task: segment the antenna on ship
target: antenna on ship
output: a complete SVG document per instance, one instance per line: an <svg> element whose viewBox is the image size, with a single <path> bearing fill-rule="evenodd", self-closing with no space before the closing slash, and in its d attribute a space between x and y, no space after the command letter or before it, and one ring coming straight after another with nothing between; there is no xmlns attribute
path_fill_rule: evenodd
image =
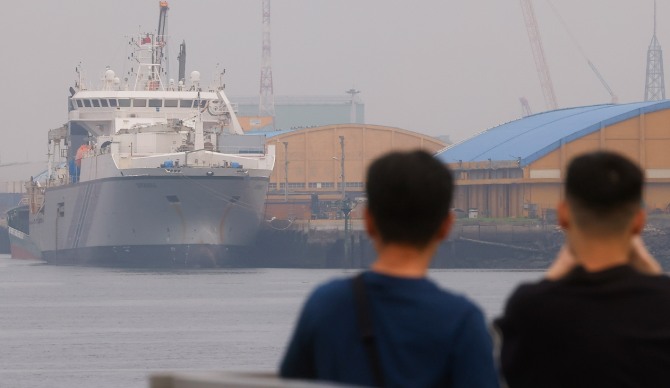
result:
<svg viewBox="0 0 670 388"><path fill-rule="evenodd" d="M180 43L180 48L178 56L178 65L179 63L178 72L178 83L181 83L181 85L184 85L185 81L186 63L186 46L185 41L182 41L181 45Z"/></svg>
<svg viewBox="0 0 670 388"><path fill-rule="evenodd" d="M262 54L262 60L260 82L260 92L259 117L271 117L273 130L275 125L275 106L273 88L271 57L270 9L270 0L262 0L262 19L263 31Z"/></svg>

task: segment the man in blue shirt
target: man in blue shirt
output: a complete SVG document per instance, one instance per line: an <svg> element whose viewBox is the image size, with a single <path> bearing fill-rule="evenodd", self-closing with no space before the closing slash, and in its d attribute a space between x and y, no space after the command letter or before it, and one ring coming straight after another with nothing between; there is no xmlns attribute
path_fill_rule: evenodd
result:
<svg viewBox="0 0 670 388"><path fill-rule="evenodd" d="M318 287L306 302L280 368L281 377L322 380L357 385L399 387L498 387L491 341L482 312L466 298L441 289L426 277L427 269L440 242L448 236L454 217L449 211L453 190L453 179L447 167L425 151L390 153L374 161L368 169L366 188L368 200L365 216L366 229L379 255L370 270L355 279L334 280Z"/></svg>

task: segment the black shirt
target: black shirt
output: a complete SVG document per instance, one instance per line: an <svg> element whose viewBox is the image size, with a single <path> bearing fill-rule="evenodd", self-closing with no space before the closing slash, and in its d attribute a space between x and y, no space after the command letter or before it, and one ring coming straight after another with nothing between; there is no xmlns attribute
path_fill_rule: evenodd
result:
<svg viewBox="0 0 670 388"><path fill-rule="evenodd" d="M670 279L666 276L650 276L639 273L629 266L619 266L591 274L580 267L561 280L522 285L512 294L505 309L504 316L495 322L502 335L501 364L503 374L510 387L653 387L670 386Z"/></svg>

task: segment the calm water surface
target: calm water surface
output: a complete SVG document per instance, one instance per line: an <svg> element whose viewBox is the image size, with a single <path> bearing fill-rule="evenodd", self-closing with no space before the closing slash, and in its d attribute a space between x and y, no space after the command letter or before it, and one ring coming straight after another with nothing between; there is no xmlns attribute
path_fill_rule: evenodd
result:
<svg viewBox="0 0 670 388"><path fill-rule="evenodd" d="M0 387L147 387L149 373L166 370L275 370L298 312L307 293L325 279L350 275L356 271L291 269L235 269L152 271L50 266L39 262L12 260L6 255L0 255ZM507 296L519 282L538 279L540 272L433 270L429 276L444 287L467 295L482 307L489 319L499 315Z"/></svg>

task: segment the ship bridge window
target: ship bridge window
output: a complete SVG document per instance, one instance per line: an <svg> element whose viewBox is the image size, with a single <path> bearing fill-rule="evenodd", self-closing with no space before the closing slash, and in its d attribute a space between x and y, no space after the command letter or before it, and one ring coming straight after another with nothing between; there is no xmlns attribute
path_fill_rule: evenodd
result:
<svg viewBox="0 0 670 388"><path fill-rule="evenodd" d="M109 101L109 106L114 107L116 107L116 98L110 98Z"/></svg>
<svg viewBox="0 0 670 388"><path fill-rule="evenodd" d="M130 107L130 99L119 99L118 102L118 106L121 107Z"/></svg>
<svg viewBox="0 0 670 388"><path fill-rule="evenodd" d="M150 99L149 102L149 107L162 107L162 100L160 99Z"/></svg>
<svg viewBox="0 0 670 388"><path fill-rule="evenodd" d="M81 108L82 106L83 108L83 103L81 99L77 99L75 100L77 105L77 106Z"/></svg>
<svg viewBox="0 0 670 388"><path fill-rule="evenodd" d="M178 100L174 99L166 99L164 102L164 106L167 107L178 107Z"/></svg>
<svg viewBox="0 0 670 388"><path fill-rule="evenodd" d="M133 99L133 107L146 107L147 105L147 100L145 99Z"/></svg>
<svg viewBox="0 0 670 388"><path fill-rule="evenodd" d="M108 107L108 100L106 99L101 99L100 102L101 106L104 107Z"/></svg>
<svg viewBox="0 0 670 388"><path fill-rule="evenodd" d="M185 108L191 108L193 105L194 100L180 100L180 107Z"/></svg>
<svg viewBox="0 0 670 388"><path fill-rule="evenodd" d="M91 107L91 103L90 100L86 99L84 99L83 102L84 102L84 106L87 107Z"/></svg>
<svg viewBox="0 0 670 388"><path fill-rule="evenodd" d="M91 99L93 107L100 107L100 103L98 99Z"/></svg>
<svg viewBox="0 0 670 388"><path fill-rule="evenodd" d="M201 108L204 108L206 105L208 101L209 100L200 100L200 103L199 104Z"/></svg>

